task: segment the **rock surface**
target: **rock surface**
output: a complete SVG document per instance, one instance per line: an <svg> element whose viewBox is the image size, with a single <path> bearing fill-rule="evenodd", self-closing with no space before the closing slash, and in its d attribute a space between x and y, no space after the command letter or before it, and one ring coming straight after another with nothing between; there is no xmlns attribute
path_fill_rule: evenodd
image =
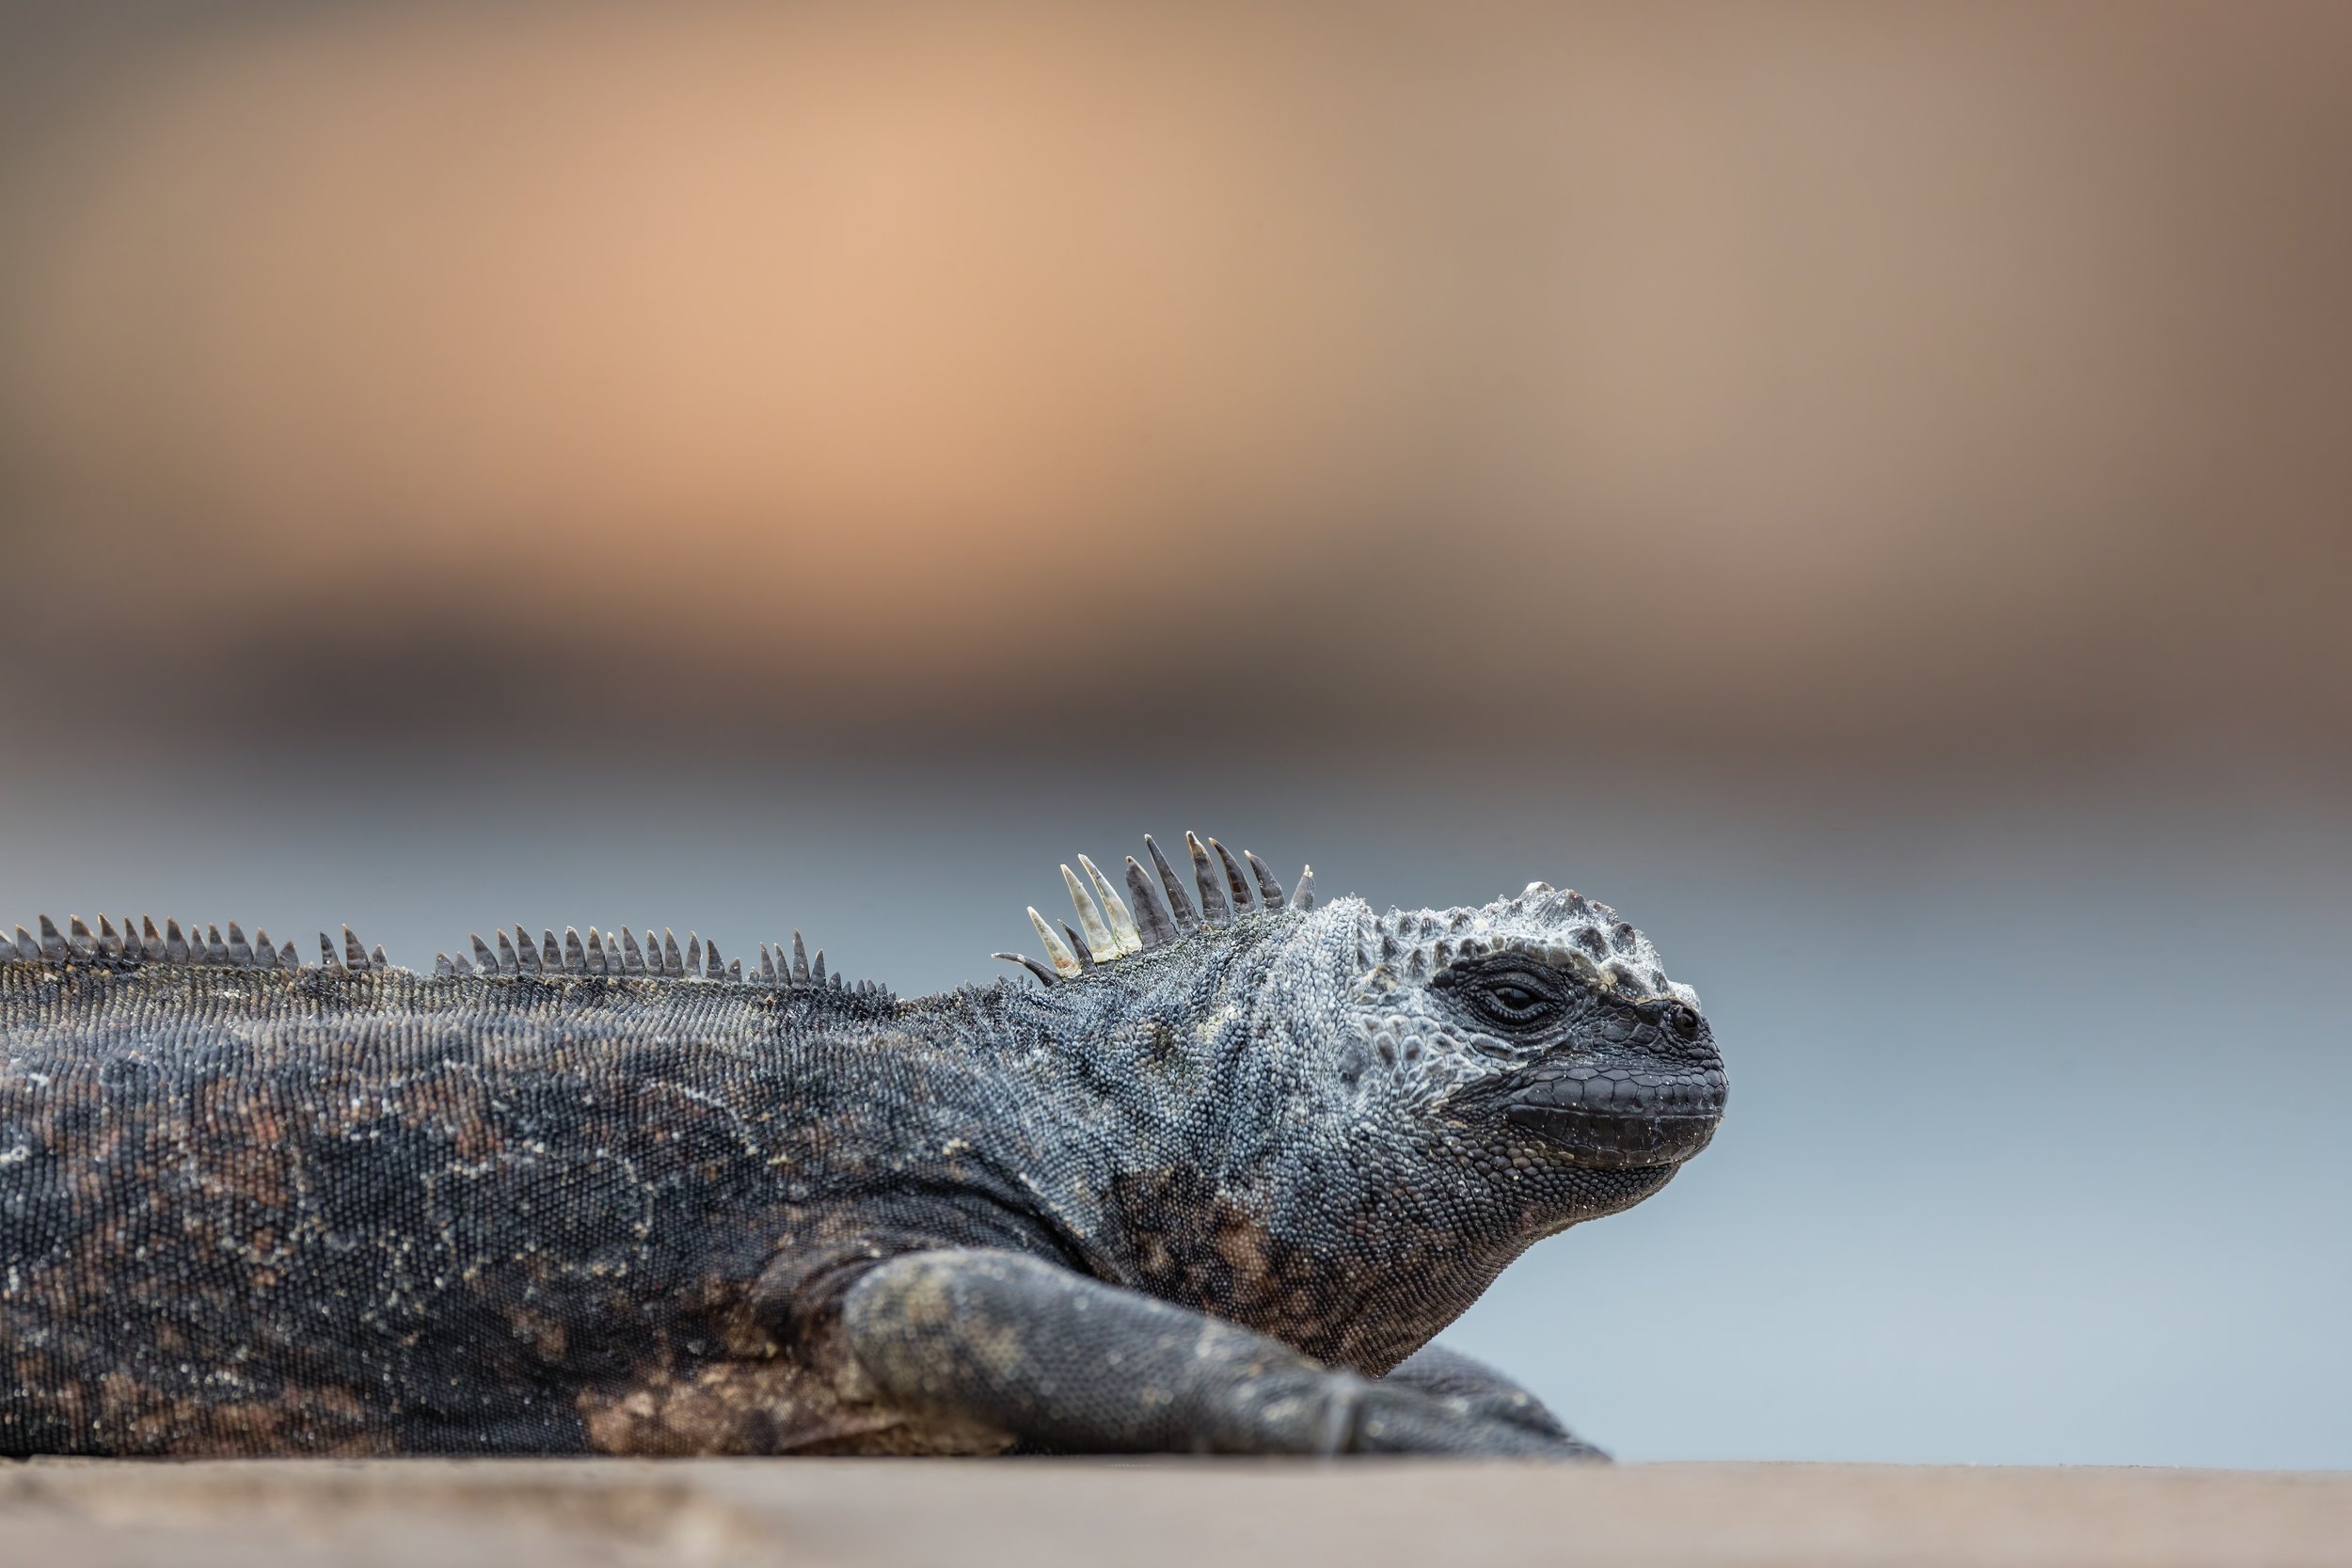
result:
<svg viewBox="0 0 2352 1568"><path fill-rule="evenodd" d="M167 1562L178 1568L261 1568L328 1560L357 1568L597 1568L956 1563L961 1568L1094 1563L1435 1564L1789 1565L1934 1564L2263 1565L2352 1564L2352 1476L2105 1469L1989 1469L1791 1465L1520 1466L1512 1465L805 1461L778 1462L0 1463L0 1563L94 1568Z"/></svg>

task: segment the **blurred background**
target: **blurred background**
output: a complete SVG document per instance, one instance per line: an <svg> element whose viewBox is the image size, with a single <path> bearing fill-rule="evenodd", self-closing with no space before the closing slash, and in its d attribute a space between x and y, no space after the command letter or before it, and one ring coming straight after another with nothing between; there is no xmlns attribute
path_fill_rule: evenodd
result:
<svg viewBox="0 0 2352 1568"><path fill-rule="evenodd" d="M2352 14L2332 4L960 5L11 3L0 15L0 917L151 911L306 932L345 921L412 966L495 922L691 925L735 952L801 927L849 972L915 990L987 977L1069 859L1199 827L1382 905L1475 903L1540 877L1615 902L1703 994L1734 1073L1731 1117L1712 1150L1653 1203L1539 1247L1457 1329L1622 1456L2352 1465Z"/></svg>

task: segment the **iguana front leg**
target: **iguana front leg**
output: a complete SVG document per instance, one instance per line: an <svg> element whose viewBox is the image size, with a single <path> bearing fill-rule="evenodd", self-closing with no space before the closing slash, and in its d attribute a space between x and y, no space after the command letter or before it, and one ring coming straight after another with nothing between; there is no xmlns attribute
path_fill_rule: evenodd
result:
<svg viewBox="0 0 2352 1568"><path fill-rule="evenodd" d="M1584 1457L1592 1451L1573 1440L1401 1384L1374 1381L1325 1367L1267 1336L1017 1253L970 1250L910 1254L875 1266L845 1296L841 1322L851 1355L890 1402L930 1414L988 1426L1061 1451L1152 1451L1294 1454L1360 1452Z"/></svg>

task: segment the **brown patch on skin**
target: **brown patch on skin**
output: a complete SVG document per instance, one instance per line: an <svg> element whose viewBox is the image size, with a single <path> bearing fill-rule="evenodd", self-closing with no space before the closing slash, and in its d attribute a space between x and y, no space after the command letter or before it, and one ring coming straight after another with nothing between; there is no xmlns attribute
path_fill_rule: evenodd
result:
<svg viewBox="0 0 2352 1568"><path fill-rule="evenodd" d="M743 1279L707 1274L692 1289L680 1291L674 1300L682 1320L693 1322L729 1360L739 1362L769 1362L787 1351L772 1309L756 1303Z"/></svg>
<svg viewBox="0 0 2352 1568"><path fill-rule="evenodd" d="M462 1079L428 1078L406 1086L399 1106L403 1123L410 1128L436 1131L448 1139L452 1158L471 1164L490 1158L503 1147L503 1141L482 1116L483 1097L477 1085Z"/></svg>
<svg viewBox="0 0 2352 1568"><path fill-rule="evenodd" d="M527 1305L518 1305L508 1308L507 1318L518 1335L529 1343L541 1359L551 1364L559 1363L564 1359L569 1341L567 1331L560 1321Z"/></svg>
<svg viewBox="0 0 2352 1568"><path fill-rule="evenodd" d="M1122 1219L1143 1285L1150 1292L1276 1336L1300 1348L1326 1338L1314 1286L1314 1272L1302 1253L1281 1243L1264 1218L1210 1182L1194 1168L1181 1166L1117 1178L1112 1183L1111 1201Z"/></svg>
<svg viewBox="0 0 2352 1568"><path fill-rule="evenodd" d="M859 1455L986 1455L1003 1452L1012 1445L1010 1435L990 1429L842 1399L831 1380L787 1361L761 1363L729 1362L702 1366L681 1375L664 1369L617 1391L584 1391L577 1402L592 1449L608 1453L641 1455L759 1455L795 1453Z"/></svg>
<svg viewBox="0 0 2352 1568"><path fill-rule="evenodd" d="M990 1455L1009 1450L1015 1439L1002 1431L882 1402L837 1332L839 1296L866 1264L893 1250L848 1228L841 1216L827 1214L785 1227L792 1244L784 1245L755 1286L721 1275L707 1275L672 1299L675 1324L693 1323L696 1339L681 1342L672 1328L667 1351L646 1360L624 1383L585 1388L575 1400L588 1449L618 1454L692 1455Z"/></svg>
<svg viewBox="0 0 2352 1568"><path fill-rule="evenodd" d="M1214 1249L1229 1273L1232 1298L1237 1305L1253 1304L1269 1299L1277 1283L1273 1235L1263 1221L1219 1196L1207 1227ZM1304 1298L1295 1291L1285 1300L1285 1304Z"/></svg>
<svg viewBox="0 0 2352 1568"><path fill-rule="evenodd" d="M222 1400L177 1395L124 1372L110 1372L93 1380L77 1378L54 1384L49 1398L58 1416L74 1427L103 1425L109 1433L108 1450L120 1454L188 1457L240 1457L262 1451L337 1457L373 1457L395 1451L361 1400L347 1389L315 1386L288 1390L276 1399ZM18 1357L13 1371L21 1381L42 1370L33 1358Z"/></svg>
<svg viewBox="0 0 2352 1568"><path fill-rule="evenodd" d="M1377 1235L1380 1267L1350 1268L1344 1244L1305 1245L1278 1230L1265 1215L1189 1166L1176 1166L1115 1178L1110 1195L1138 1275L1136 1282L1150 1292L1269 1335L1325 1363L1380 1376L1437 1333L1453 1316L1444 1302L1473 1299L1504 1262L1464 1248L1460 1235L1391 1205L1377 1217L1353 1214L1327 1216L1334 1241ZM1424 1323L1401 1312L1388 1286L1399 1275L1431 1281L1432 1316Z"/></svg>

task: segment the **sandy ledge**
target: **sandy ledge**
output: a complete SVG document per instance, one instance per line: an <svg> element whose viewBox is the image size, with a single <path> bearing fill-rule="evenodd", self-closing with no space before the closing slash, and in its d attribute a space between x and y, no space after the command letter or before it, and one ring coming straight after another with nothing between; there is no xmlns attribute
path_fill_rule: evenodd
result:
<svg viewBox="0 0 2352 1568"><path fill-rule="evenodd" d="M802 1462L460 1461L145 1464L56 1461L0 1465L0 1563L89 1568L164 1561L189 1568L261 1568L329 1560L354 1567L556 1568L922 1564L1048 1568L1073 1563L1347 1565L1591 1562L1616 1565L1916 1564L2352 1565L2352 1474L1740 1465L1597 1468L1378 1462L1343 1465L1242 1462Z"/></svg>

